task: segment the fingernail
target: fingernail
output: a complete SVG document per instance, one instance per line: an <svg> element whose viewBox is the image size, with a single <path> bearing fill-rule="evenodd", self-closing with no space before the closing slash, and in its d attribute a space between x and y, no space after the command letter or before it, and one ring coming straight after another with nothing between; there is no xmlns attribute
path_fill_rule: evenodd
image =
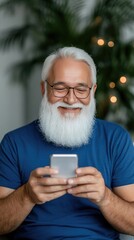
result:
<svg viewBox="0 0 134 240"><path fill-rule="evenodd" d="M81 173L81 169L77 169L76 171L77 173Z"/></svg>
<svg viewBox="0 0 134 240"><path fill-rule="evenodd" d="M64 183L67 183L67 179L63 179Z"/></svg>
<svg viewBox="0 0 134 240"><path fill-rule="evenodd" d="M74 183L73 179L69 179L68 182L69 184L73 184Z"/></svg>

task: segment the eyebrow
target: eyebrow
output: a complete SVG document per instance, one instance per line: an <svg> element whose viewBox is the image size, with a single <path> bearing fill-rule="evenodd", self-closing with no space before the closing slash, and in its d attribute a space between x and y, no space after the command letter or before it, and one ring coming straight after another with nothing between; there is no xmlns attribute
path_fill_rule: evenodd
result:
<svg viewBox="0 0 134 240"><path fill-rule="evenodd" d="M67 86L69 86L64 82L60 81L60 82L53 83L54 85L58 85L61 84ZM88 87L88 85L84 83L79 83L75 86L84 86Z"/></svg>

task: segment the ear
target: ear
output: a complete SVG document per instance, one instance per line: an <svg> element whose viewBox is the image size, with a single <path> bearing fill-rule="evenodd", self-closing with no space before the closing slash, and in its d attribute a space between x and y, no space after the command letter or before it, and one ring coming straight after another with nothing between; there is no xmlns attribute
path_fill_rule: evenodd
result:
<svg viewBox="0 0 134 240"><path fill-rule="evenodd" d="M45 82L43 81L41 81L40 86L41 91L42 95L43 96L45 92Z"/></svg>
<svg viewBox="0 0 134 240"><path fill-rule="evenodd" d="M93 87L94 95L95 93L97 88L97 84L96 83Z"/></svg>

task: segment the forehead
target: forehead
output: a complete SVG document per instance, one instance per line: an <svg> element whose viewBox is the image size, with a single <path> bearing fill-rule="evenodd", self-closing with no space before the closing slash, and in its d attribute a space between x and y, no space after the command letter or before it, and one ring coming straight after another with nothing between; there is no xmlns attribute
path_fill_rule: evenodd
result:
<svg viewBox="0 0 134 240"><path fill-rule="evenodd" d="M65 58L60 58L55 61L50 71L49 75L49 79L51 82L51 83L59 81L67 83L72 82L70 83L75 82L77 83L85 81L88 84L91 79L91 70L89 65L85 62L80 60L76 60L72 58L68 57Z"/></svg>

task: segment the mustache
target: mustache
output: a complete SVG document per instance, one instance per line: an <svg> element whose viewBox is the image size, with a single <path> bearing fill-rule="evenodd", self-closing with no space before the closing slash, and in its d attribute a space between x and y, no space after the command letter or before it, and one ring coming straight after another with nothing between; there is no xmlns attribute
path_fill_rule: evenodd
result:
<svg viewBox="0 0 134 240"><path fill-rule="evenodd" d="M73 108L76 109L74 108L79 108L83 109L84 107L84 105L80 103L77 103L70 105L63 102L58 102L52 105L54 105L54 106L58 108L58 107L71 108L71 109Z"/></svg>

